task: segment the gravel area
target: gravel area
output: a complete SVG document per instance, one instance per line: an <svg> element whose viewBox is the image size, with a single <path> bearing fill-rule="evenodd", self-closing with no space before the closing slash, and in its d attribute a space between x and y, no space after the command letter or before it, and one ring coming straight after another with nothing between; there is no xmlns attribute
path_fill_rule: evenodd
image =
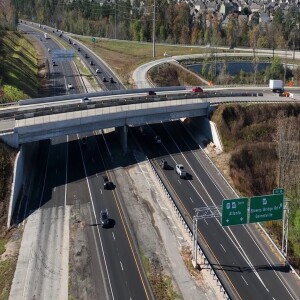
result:
<svg viewBox="0 0 300 300"><path fill-rule="evenodd" d="M219 289L206 268L197 272L193 270L189 272L184 262L184 260L190 252L192 242L182 223L179 220L170 202L163 189L156 178L148 162L143 157L143 153L139 152L135 152L136 159L142 162L124 169L119 169L114 171L116 175L118 183L130 220L138 245L141 251L150 261L154 260L158 260L163 269L164 274L171 277L174 288L180 296L181 299L222 299Z"/></svg>

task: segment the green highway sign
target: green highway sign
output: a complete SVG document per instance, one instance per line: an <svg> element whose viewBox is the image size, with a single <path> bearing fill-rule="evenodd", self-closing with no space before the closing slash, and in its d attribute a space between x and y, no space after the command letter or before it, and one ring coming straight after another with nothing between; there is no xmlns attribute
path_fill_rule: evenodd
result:
<svg viewBox="0 0 300 300"><path fill-rule="evenodd" d="M92 37L92 42L95 43L96 42L96 38L94 37Z"/></svg>
<svg viewBox="0 0 300 300"><path fill-rule="evenodd" d="M236 225L241 224L247 224L247 220L248 198L238 198L234 199L224 199L222 205L222 226Z"/></svg>
<svg viewBox="0 0 300 300"><path fill-rule="evenodd" d="M250 218L249 222L251 223L267 221L274 220L278 220L282 219L283 213L283 194L272 194L274 195L259 196L251 197L250 200Z"/></svg>
<svg viewBox="0 0 300 300"><path fill-rule="evenodd" d="M284 194L284 188L276 188L278 189L273 189L273 194Z"/></svg>

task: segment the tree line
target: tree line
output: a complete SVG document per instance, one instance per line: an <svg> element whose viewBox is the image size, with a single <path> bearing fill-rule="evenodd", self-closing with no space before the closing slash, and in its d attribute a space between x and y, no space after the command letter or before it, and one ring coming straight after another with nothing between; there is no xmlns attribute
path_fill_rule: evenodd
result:
<svg viewBox="0 0 300 300"><path fill-rule="evenodd" d="M229 15L226 27L222 26L222 20L217 13L213 13L205 10L196 15L192 13L192 7L184 1L170 0L155 1L155 36L157 41L175 44L185 44L202 45L211 44L221 46L241 46L259 48L292 49L299 46L300 34L299 30L300 18L300 11L290 8L285 15L281 9L274 10L272 22L260 24L258 12L253 13L249 23L247 18L240 20L237 12ZM139 1L141 0L124 0L101 4L88 0L75 0L68 2L64 0L0 0L0 2L11 3L16 10L19 17L41 23L50 25L60 29L78 34L145 42L152 42L154 13L154 0ZM241 13L249 17L249 9L243 9Z"/></svg>

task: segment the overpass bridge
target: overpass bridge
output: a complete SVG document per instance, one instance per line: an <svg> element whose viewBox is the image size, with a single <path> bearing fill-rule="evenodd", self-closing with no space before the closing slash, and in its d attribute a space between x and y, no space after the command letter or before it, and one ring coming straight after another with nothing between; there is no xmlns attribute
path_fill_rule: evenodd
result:
<svg viewBox="0 0 300 300"><path fill-rule="evenodd" d="M0 111L0 138L13 147L17 147L21 144L36 141L72 134L81 134L98 130L115 127L120 136L123 148L126 152L127 146L127 127L174 120L202 116L209 116L214 106L220 103L231 102L278 102L279 98L273 95L265 96L261 93L253 92L223 92L209 91L201 93L193 93L182 87L155 89L157 94L150 97L147 92L151 89L107 92L82 95L62 96L48 98L24 100L20 101L18 105L2 107ZM88 97L88 100L83 100L83 97ZM286 101L286 99L279 100Z"/></svg>

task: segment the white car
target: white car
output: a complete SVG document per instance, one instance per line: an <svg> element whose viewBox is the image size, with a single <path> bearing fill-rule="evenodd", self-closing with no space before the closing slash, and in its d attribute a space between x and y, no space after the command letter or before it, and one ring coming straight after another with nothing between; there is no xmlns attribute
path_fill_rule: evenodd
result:
<svg viewBox="0 0 300 300"><path fill-rule="evenodd" d="M73 89L74 88L72 84L70 82L67 86L68 90Z"/></svg>
<svg viewBox="0 0 300 300"><path fill-rule="evenodd" d="M83 103L87 103L91 101L91 99L87 97L83 97L81 101Z"/></svg>
<svg viewBox="0 0 300 300"><path fill-rule="evenodd" d="M96 73L101 73L101 70L100 69L96 69Z"/></svg>
<svg viewBox="0 0 300 300"><path fill-rule="evenodd" d="M186 178L186 173L182 164L176 164L176 172L180 177L181 178Z"/></svg>

